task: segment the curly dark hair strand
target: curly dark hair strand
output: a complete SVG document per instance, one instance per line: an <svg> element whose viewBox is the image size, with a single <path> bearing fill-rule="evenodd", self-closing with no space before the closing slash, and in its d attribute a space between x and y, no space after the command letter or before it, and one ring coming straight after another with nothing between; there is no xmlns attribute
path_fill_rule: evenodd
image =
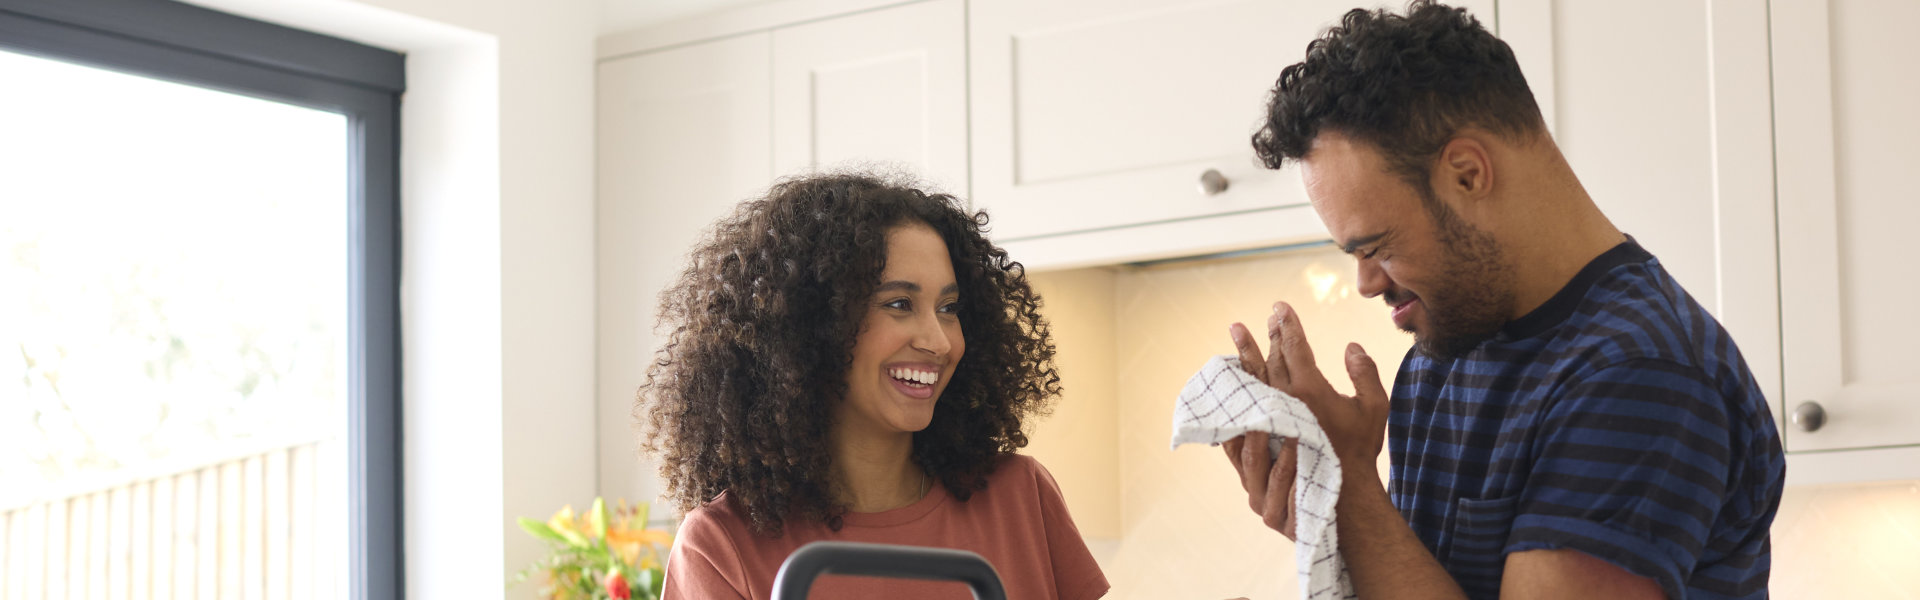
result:
<svg viewBox="0 0 1920 600"><path fill-rule="evenodd" d="M1428 189L1429 166L1447 142L1464 127L1475 126L1518 141L1545 131L1544 118L1509 46L1489 32L1465 10L1426 0L1413 0L1403 16L1380 10L1354 9L1307 47L1305 59L1284 69L1271 92L1264 127L1252 136L1252 145L1267 168L1280 168L1286 161L1304 159L1321 130L1337 131L1376 147L1393 171L1418 189Z"/></svg>

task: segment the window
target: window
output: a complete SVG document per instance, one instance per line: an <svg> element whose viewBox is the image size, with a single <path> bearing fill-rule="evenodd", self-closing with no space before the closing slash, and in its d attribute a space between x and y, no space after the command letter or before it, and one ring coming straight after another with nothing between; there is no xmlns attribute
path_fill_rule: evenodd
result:
<svg viewBox="0 0 1920 600"><path fill-rule="evenodd" d="M0 290L0 474L0 596L59 592L116 597L133 595L397 598L401 593L397 150L404 57L391 52L173 2L0 0Z"/></svg>

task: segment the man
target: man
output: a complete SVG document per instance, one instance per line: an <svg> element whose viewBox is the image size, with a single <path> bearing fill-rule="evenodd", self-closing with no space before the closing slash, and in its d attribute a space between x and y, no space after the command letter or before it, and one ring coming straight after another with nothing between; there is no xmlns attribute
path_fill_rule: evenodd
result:
<svg viewBox="0 0 1920 600"><path fill-rule="evenodd" d="M1306 60L1282 71L1254 147L1270 169L1297 162L1313 205L1337 244L1357 260L1360 292L1391 304L1393 321L1417 339L1387 395L1371 357L1349 344L1345 362L1358 394L1338 395L1317 369L1296 313L1281 302L1268 322L1271 356L1265 358L1244 325L1231 330L1248 371L1309 404L1330 439L1344 472L1336 522L1343 556L1361 598L1764 598L1770 565L1769 529L1779 501L1785 462L1764 398L1730 337L1645 250L1615 228L1597 208L1553 142L1510 49L1461 10L1419 0L1403 15L1356 10L1308 47ZM1291 446L1271 457L1266 437L1251 434L1225 444L1255 512L1271 527L1292 537L1294 457ZM1391 449L1392 478L1384 490L1375 463L1383 444Z"/></svg>

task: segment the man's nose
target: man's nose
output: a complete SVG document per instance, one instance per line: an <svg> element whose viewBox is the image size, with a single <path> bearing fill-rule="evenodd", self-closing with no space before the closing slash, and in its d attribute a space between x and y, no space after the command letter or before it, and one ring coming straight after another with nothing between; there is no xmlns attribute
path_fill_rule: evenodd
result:
<svg viewBox="0 0 1920 600"><path fill-rule="evenodd" d="M1388 290L1391 286L1391 280L1380 266L1378 262L1370 259L1357 260L1358 291L1366 298L1372 298L1380 295Z"/></svg>

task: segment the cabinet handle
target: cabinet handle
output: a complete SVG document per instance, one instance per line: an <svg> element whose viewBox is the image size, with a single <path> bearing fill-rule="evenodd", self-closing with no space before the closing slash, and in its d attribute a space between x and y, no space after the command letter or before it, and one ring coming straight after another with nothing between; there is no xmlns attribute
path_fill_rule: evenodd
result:
<svg viewBox="0 0 1920 600"><path fill-rule="evenodd" d="M1798 405L1790 416L1791 422L1805 432L1812 432L1821 428L1824 424L1827 417L1823 407L1816 402L1808 401Z"/></svg>
<svg viewBox="0 0 1920 600"><path fill-rule="evenodd" d="M1216 169L1209 168L1201 174L1199 181L1200 190L1207 196L1217 195L1229 189L1229 180Z"/></svg>

